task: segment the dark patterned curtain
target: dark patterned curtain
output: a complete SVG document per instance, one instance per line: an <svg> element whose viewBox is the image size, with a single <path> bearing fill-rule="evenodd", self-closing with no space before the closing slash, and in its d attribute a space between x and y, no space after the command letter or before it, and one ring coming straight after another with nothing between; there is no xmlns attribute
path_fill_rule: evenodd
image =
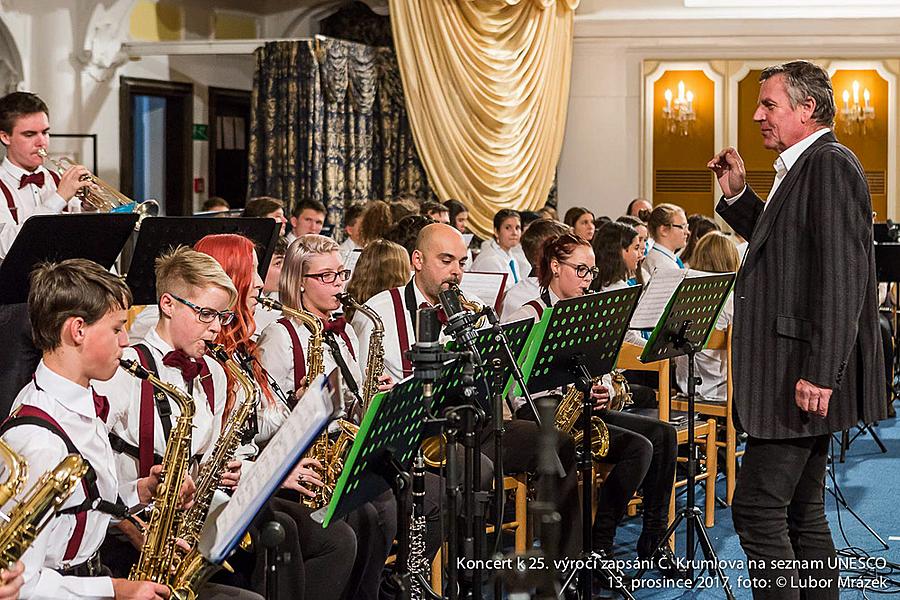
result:
<svg viewBox="0 0 900 600"><path fill-rule="evenodd" d="M431 193L413 141L406 115L398 67L392 51L334 39L320 39L313 41L269 43L256 51L256 69L251 104L251 124L249 186L251 195L268 195L284 199L288 210L301 198L312 198L323 202L329 210L328 221L340 228L344 206L349 203L408 195L430 197Z"/></svg>

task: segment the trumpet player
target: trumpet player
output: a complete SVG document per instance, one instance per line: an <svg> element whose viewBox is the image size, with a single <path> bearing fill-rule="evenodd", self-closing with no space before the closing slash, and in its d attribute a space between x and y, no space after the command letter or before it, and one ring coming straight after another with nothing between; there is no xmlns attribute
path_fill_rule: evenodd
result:
<svg viewBox="0 0 900 600"><path fill-rule="evenodd" d="M0 99L0 142L6 147L6 157L0 166L0 191L3 197L0 201L0 259L5 257L25 220L35 214L55 214L65 211L78 212L81 206L80 200L75 197L78 190L92 184L81 179L90 174L84 166L75 165L61 175L43 166L44 156L49 146L50 134L49 111L47 106L37 95L26 92L13 92Z"/></svg>

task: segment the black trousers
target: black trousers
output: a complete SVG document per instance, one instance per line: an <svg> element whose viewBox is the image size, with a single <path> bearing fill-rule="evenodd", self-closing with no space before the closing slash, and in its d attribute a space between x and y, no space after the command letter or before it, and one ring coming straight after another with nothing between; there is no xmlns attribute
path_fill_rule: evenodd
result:
<svg viewBox="0 0 900 600"><path fill-rule="evenodd" d="M566 475L560 479L556 492L556 501L561 520L560 550L564 556L577 557L581 550L581 516L575 448L571 436L557 432L557 452ZM504 472L508 474L525 473L535 473L538 465L538 437L540 429L536 422L522 418L504 422L505 430L502 440L503 464ZM482 445L482 453L492 460L495 454L493 434L490 434Z"/></svg>
<svg viewBox="0 0 900 600"><path fill-rule="evenodd" d="M768 586L753 586L754 600L838 599L839 595L837 584L836 554L825 513L824 484L830 435L819 436L786 440L767 440L749 437L738 477L732 509L734 525L747 558L750 577L766 579ZM772 560L796 561L792 566L801 567L775 569Z"/></svg>
<svg viewBox="0 0 900 600"><path fill-rule="evenodd" d="M348 515L347 522L356 534L357 542L357 553L349 577L349 584L342 595L344 599L374 600L378 598L382 574L386 560L390 553L397 530L397 504L392 491L388 490L373 500L361 506Z"/></svg>
<svg viewBox="0 0 900 600"><path fill-rule="evenodd" d="M610 436L609 453L602 462L615 465L604 483L600 488L593 530L594 549L610 552L613 546L615 531L625 514L628 502L639 487L643 490L643 528L637 544L638 556L648 557L661 540L667 528L667 517L674 479L677 450L677 432L673 426L658 419L625 412L604 410L597 413L607 425Z"/></svg>

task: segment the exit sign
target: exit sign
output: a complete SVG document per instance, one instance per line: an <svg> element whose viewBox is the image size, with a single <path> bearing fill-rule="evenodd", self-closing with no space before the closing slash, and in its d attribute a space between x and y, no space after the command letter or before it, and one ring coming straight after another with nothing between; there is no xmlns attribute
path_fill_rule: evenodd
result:
<svg viewBox="0 0 900 600"><path fill-rule="evenodd" d="M208 132L208 124L192 124L192 140L199 141L209 141Z"/></svg>

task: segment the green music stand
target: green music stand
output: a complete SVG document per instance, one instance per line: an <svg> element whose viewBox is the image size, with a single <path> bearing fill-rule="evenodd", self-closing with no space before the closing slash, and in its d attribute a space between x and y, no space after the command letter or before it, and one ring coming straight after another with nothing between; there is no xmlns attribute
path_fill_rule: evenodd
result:
<svg viewBox="0 0 900 600"><path fill-rule="evenodd" d="M695 481L697 465L697 447L694 439L696 384L694 365L694 356L706 345L735 280L735 273L684 278L669 300L640 357L641 362L652 362L684 355L688 357L687 397L688 405L687 423L688 429L687 494L686 504L668 528L653 557L662 552L682 521L686 521L686 559L688 579L693 579L695 550L694 538L695 532L699 535L700 547L711 567L712 574L719 577L727 599L733 600L734 596L706 531L695 500ZM643 576L644 570L639 570L637 577Z"/></svg>
<svg viewBox="0 0 900 600"><path fill-rule="evenodd" d="M559 301L556 305L545 310L540 321L533 329L526 358L522 369L530 389L535 392L557 389L572 383L583 393L581 423L583 437L578 459L583 482L592 482L591 423L593 404L590 395L593 378L610 372L615 364L641 291L639 285ZM597 565L597 570L605 574L611 582L622 581L621 574L605 565L609 562L592 553L592 485L584 484L582 488L582 568L572 572L564 587L577 575L581 598L592 598L592 565ZM623 587L618 591L627 599L633 599L631 592Z"/></svg>

